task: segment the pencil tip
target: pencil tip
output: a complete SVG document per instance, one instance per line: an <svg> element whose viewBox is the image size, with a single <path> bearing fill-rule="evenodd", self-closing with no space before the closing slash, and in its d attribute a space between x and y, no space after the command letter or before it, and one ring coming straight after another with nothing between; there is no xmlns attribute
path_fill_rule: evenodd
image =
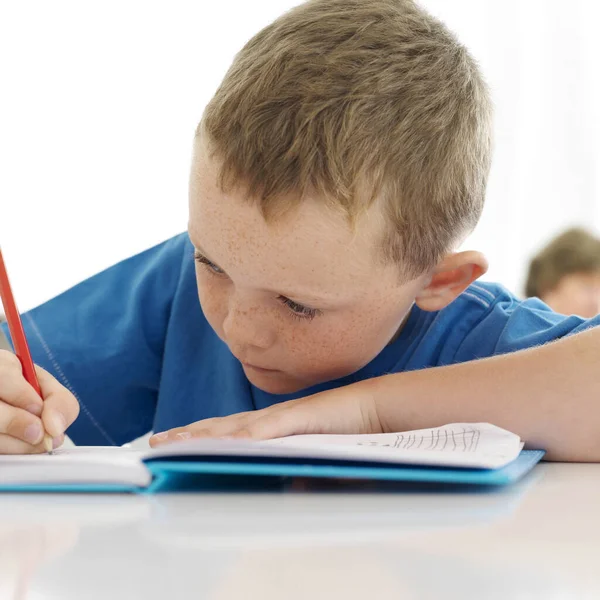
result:
<svg viewBox="0 0 600 600"><path fill-rule="evenodd" d="M53 442L52 438L48 435L45 435L44 440L44 447L47 453L51 455L53 454Z"/></svg>

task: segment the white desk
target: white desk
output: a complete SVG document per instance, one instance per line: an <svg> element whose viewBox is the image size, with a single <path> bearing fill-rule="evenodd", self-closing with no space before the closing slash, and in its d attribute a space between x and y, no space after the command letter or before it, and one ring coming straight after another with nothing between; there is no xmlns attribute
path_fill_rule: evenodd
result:
<svg viewBox="0 0 600 600"><path fill-rule="evenodd" d="M600 465L541 464L527 480L515 486L484 493L372 493L351 491L262 493L143 496L95 495L0 495L0 600L165 600L169 599L256 600L342 599L445 600L563 600L600 598Z"/></svg>

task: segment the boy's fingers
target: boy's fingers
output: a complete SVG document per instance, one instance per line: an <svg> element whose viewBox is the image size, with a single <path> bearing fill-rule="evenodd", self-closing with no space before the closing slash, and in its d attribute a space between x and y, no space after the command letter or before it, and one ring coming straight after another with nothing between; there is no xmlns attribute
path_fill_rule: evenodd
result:
<svg viewBox="0 0 600 600"><path fill-rule="evenodd" d="M249 412L216 419L209 419L192 424L186 427L176 428L168 431L155 434L150 440L150 445L154 447L161 444L193 438L220 438L229 437L234 438L263 440L306 432L306 419L304 419L302 407L291 403L281 405L253 412Z"/></svg>
<svg viewBox="0 0 600 600"><path fill-rule="evenodd" d="M192 437L222 437L227 435L236 428L238 423L256 413L250 412L244 412L225 417L219 417L211 418L196 422L184 427L174 428L170 430L162 432L158 432L150 438L150 446L154 447L164 443L188 439Z"/></svg>
<svg viewBox="0 0 600 600"><path fill-rule="evenodd" d="M6 351L0 351L0 399L5 403L28 411L36 416L40 416L42 411L42 400L32 387L23 377L21 365L17 357L13 354Z"/></svg>
<svg viewBox="0 0 600 600"><path fill-rule="evenodd" d="M283 404L270 410L265 411L259 418L252 419L242 424L234 431L230 435L236 438L248 438L258 440L265 440L314 432L309 430L309 421L310 413L308 413L306 404L291 403L287 405Z"/></svg>
<svg viewBox="0 0 600 600"><path fill-rule="evenodd" d="M160 432L151 437L150 444L153 447L166 443L194 438L210 438L229 437L231 433L240 428L243 423L255 413L240 413L226 417L212 418L196 422L184 427L175 428L164 432Z"/></svg>
<svg viewBox="0 0 600 600"><path fill-rule="evenodd" d="M43 444L31 445L21 440L5 434L0 434L0 454L10 455L35 454L44 453L45 451Z"/></svg>
<svg viewBox="0 0 600 600"><path fill-rule="evenodd" d="M53 438L52 443L53 441L53 449L56 449L62 446L65 440L65 435L63 434ZM44 446L44 450L46 450L45 448Z"/></svg>
<svg viewBox="0 0 600 600"><path fill-rule="evenodd" d="M5 403L0 403L0 434L5 434L20 439L25 442L35 445L42 441L44 433L42 422L39 418L24 410Z"/></svg>
<svg viewBox="0 0 600 600"><path fill-rule="evenodd" d="M61 444L65 430L77 417L79 410L78 402L72 394L43 369L35 367L42 394L41 398L31 385L24 379L20 362L14 354L0 350L0 453L31 453L44 451L43 440L46 432L54 438L54 448Z"/></svg>
<svg viewBox="0 0 600 600"><path fill-rule="evenodd" d="M42 368L36 367L37 374L44 399L43 405L42 420L46 431L53 437L57 437L63 434L67 428L77 417L79 413L79 404L74 395Z"/></svg>

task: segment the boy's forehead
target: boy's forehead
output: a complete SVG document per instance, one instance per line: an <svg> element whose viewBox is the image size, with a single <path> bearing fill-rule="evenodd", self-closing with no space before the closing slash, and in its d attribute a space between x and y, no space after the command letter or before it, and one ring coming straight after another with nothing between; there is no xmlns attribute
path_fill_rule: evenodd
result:
<svg viewBox="0 0 600 600"><path fill-rule="evenodd" d="M233 275L244 276L270 284L273 277L280 282L317 291L357 287L366 278L373 277L375 271L383 268L378 259L378 249L381 227L380 219L370 214L361 217L352 229L344 214L327 207L317 198L308 198L287 214L272 222L267 223L254 203L246 199L243 190L223 191L218 184L218 166L200 150L195 157L190 186L190 214L189 231L192 242L204 251L209 259Z"/></svg>

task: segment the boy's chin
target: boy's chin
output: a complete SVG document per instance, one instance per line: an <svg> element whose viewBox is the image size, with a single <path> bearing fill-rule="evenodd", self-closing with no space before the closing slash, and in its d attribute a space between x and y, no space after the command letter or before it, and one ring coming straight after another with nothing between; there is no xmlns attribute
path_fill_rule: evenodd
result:
<svg viewBox="0 0 600 600"><path fill-rule="evenodd" d="M267 393L279 395L295 393L311 386L311 384L296 379L280 371L258 372L250 367L243 366L247 378L252 385Z"/></svg>

